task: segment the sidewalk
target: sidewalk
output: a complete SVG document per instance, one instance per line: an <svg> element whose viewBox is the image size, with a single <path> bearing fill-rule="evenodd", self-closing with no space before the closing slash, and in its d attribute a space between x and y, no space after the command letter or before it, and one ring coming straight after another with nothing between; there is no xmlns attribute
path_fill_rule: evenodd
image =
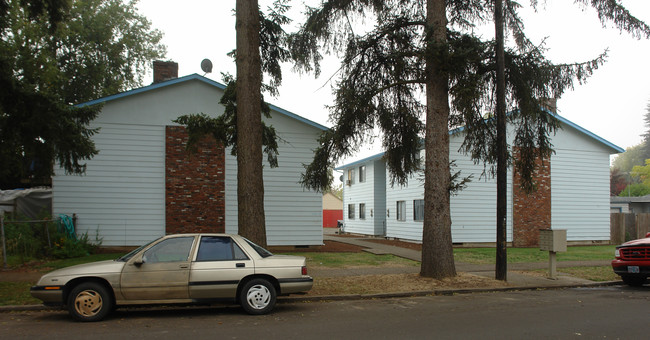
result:
<svg viewBox="0 0 650 340"><path fill-rule="evenodd" d="M525 271L543 269L548 269L548 263L514 263L508 265L507 283L511 286L521 288L581 287L586 286L611 285L619 281L605 282L595 282L562 274L559 269L555 280L544 276L531 275L520 273L520 271ZM355 245L366 248L365 251L375 254L389 254L421 262L421 252L415 250L369 241L367 237L343 237L336 234L337 228L324 228L324 240L333 241ZM495 277L495 265L480 265L456 262L456 271L493 278ZM609 265L610 261L605 260L601 261L575 261L557 262L557 268L584 266L588 267ZM356 275L420 272L418 268L397 268L393 271L389 268L377 268L377 270L370 269ZM345 276L345 271L340 273L327 273L332 276Z"/></svg>

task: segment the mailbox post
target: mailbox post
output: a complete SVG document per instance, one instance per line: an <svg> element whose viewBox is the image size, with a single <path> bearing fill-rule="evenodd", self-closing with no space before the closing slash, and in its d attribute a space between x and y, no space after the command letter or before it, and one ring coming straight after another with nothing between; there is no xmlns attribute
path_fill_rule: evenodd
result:
<svg viewBox="0 0 650 340"><path fill-rule="evenodd" d="M556 279L557 274L556 267L556 256L557 252L567 252L567 230L549 229L540 229L540 251L549 251L549 279Z"/></svg>

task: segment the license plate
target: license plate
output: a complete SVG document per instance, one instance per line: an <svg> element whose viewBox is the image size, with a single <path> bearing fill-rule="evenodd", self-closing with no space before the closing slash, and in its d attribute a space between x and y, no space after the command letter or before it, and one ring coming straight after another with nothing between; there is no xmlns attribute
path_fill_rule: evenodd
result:
<svg viewBox="0 0 650 340"><path fill-rule="evenodd" d="M627 269L628 269L628 273L639 273L640 271L639 266L628 266Z"/></svg>

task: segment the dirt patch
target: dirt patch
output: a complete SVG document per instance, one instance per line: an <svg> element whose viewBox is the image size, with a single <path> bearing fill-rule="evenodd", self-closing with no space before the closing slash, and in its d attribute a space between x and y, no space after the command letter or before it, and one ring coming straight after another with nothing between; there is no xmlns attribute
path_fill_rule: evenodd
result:
<svg viewBox="0 0 650 340"><path fill-rule="evenodd" d="M338 277L325 277L321 278L317 277L314 280L314 286L308 294L313 296L328 295L363 294L421 291L451 289L467 289L508 287L507 283L489 278L465 273L459 273L457 277L438 280L422 277L415 273L397 274L373 275Z"/></svg>

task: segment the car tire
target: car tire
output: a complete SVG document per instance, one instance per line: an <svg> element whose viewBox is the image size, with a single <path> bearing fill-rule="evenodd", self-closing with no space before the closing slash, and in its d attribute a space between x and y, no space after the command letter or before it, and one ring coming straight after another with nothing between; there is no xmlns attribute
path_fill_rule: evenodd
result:
<svg viewBox="0 0 650 340"><path fill-rule="evenodd" d="M258 279L254 279L245 283L240 292L239 300L241 306L248 314L255 315L260 315L269 313L274 308L276 301L276 296L277 294L275 288L268 280L259 278Z"/></svg>
<svg viewBox="0 0 650 340"><path fill-rule="evenodd" d="M67 307L70 314L73 318L79 321L86 322L100 321L110 313L113 309L114 304L107 288L102 284L95 282L84 282L74 287L70 293L68 299Z"/></svg>
<svg viewBox="0 0 650 340"><path fill-rule="evenodd" d="M646 278L645 277L631 276L621 276L622 279L625 284L636 287L641 286L646 282Z"/></svg>

